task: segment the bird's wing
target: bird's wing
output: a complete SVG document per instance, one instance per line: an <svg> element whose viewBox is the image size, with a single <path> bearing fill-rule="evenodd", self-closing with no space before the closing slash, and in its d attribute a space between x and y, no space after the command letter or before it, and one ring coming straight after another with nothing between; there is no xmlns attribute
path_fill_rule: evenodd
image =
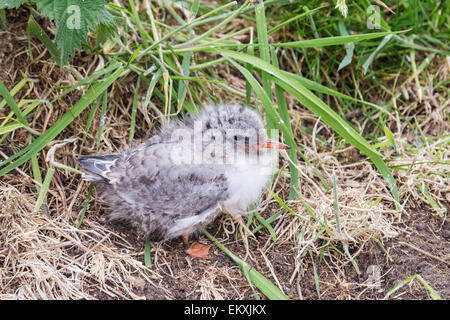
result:
<svg viewBox="0 0 450 320"><path fill-rule="evenodd" d="M93 155L87 155L81 156L77 159L80 164L84 170L83 175L83 179L89 181L105 183L111 183L109 176L110 176L110 168L118 167L114 164L119 160L123 160L132 155L136 153L143 148L150 147L157 144L161 143L161 136L155 135L144 143L129 152L125 153L117 154Z"/></svg>
<svg viewBox="0 0 450 320"><path fill-rule="evenodd" d="M218 203L226 199L228 195L228 184L224 172L220 167L204 164L173 164L170 154L172 144L161 143L144 148L137 148L116 161L109 167L109 171L105 176L110 182L110 191L105 196L111 207L111 219L133 220L139 221L144 230L153 230L158 224L170 226L184 219L186 226L207 217L208 213L218 211ZM154 225L145 226L146 223Z"/></svg>

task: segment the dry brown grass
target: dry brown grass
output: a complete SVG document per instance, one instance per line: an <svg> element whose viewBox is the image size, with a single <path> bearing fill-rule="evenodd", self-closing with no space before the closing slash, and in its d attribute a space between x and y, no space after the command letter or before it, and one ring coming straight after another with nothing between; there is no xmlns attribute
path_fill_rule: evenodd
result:
<svg viewBox="0 0 450 320"><path fill-rule="evenodd" d="M36 201L35 196L24 193L20 183L15 185L11 182L0 184L0 211L2 215L0 222L0 241L2 245L0 253L0 261L2 265L0 272L0 299L92 299L96 297L113 298L127 298L138 299L143 298L132 291L143 281L157 287L161 277L145 267L139 259L139 253L135 253L135 248L122 237L95 221L87 219L83 229L76 228L67 213L56 217L48 217L44 214L33 215L33 208Z"/></svg>

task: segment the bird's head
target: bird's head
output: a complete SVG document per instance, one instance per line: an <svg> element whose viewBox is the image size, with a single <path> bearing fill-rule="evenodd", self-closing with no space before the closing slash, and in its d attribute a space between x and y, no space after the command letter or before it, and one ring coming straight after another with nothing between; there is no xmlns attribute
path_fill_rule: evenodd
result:
<svg viewBox="0 0 450 320"><path fill-rule="evenodd" d="M267 153L272 149L288 149L289 146L268 138L267 131L263 121L256 111L244 106L235 104L215 106L206 107L202 110L198 117L201 121L204 140L224 143L226 156L234 155L240 158L246 157L251 159Z"/></svg>

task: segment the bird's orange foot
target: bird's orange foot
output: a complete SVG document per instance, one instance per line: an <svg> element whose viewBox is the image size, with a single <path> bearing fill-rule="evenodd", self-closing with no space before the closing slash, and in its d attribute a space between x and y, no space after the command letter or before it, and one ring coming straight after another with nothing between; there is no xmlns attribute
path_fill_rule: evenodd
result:
<svg viewBox="0 0 450 320"><path fill-rule="evenodd" d="M190 245L189 244L189 234L185 234L181 236L184 244L184 250L188 255L199 258L207 258L209 253L210 248L214 245L210 244L207 245L196 242L195 242Z"/></svg>
<svg viewBox="0 0 450 320"><path fill-rule="evenodd" d="M199 258L206 258L208 257L210 248L214 245L210 244L207 245L196 242L195 242L196 243L192 243L186 250L185 248L185 253L189 254L191 256Z"/></svg>

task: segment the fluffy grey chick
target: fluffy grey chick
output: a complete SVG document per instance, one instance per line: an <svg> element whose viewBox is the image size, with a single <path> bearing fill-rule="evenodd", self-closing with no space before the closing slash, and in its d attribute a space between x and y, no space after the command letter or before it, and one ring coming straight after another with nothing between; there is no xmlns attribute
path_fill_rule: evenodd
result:
<svg viewBox="0 0 450 320"><path fill-rule="evenodd" d="M224 210L235 216L246 213L249 205L257 201L266 187L276 165L276 154L271 149L285 149L289 146L268 139L264 123L258 114L251 109L240 105L231 105L208 106L202 109L199 114L175 122L161 129L158 134L134 148L119 154L83 156L78 159L85 171L83 179L104 184L101 197L109 207L107 218L111 220L122 220L141 228L153 241L168 240L182 235L188 254L199 257L207 256L209 247L195 243L188 247L188 235L201 230L210 223Z"/></svg>

